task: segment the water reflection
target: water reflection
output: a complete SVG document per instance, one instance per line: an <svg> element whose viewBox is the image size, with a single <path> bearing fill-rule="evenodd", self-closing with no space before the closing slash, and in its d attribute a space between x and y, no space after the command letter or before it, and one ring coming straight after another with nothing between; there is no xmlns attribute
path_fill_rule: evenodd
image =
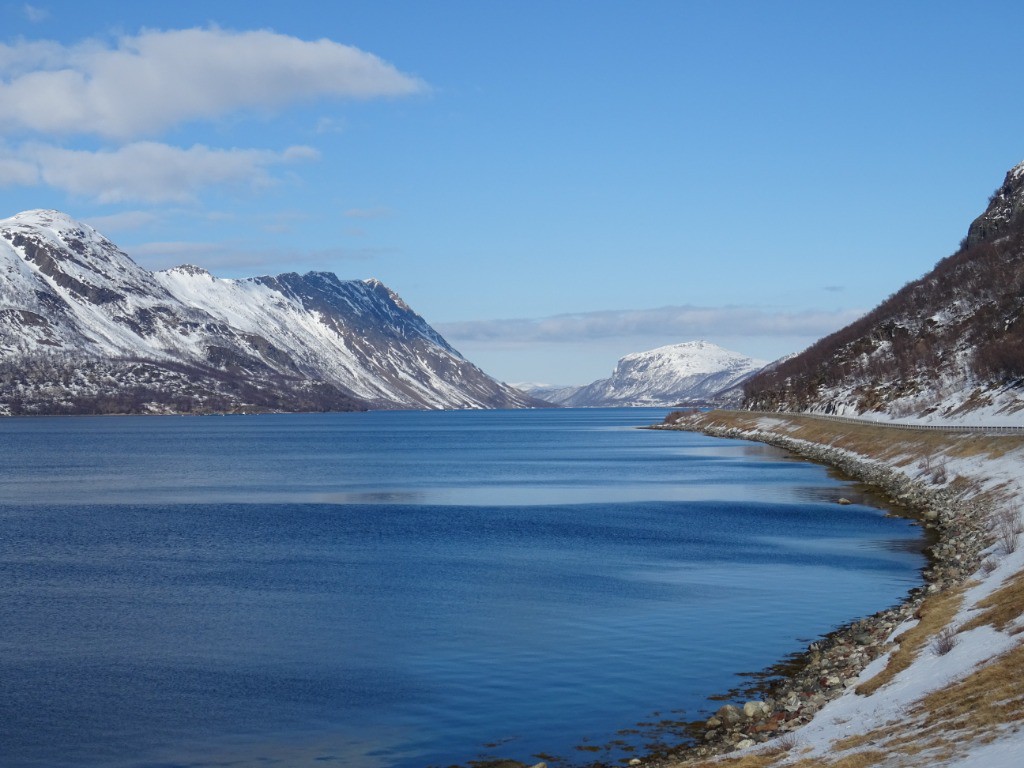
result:
<svg viewBox="0 0 1024 768"><path fill-rule="evenodd" d="M431 500L427 493L421 491L399 490L401 491L341 492L304 494L298 494L284 503L301 503L332 504L343 505L348 504L371 505L378 504L393 505L397 504L410 505L437 503L438 499Z"/></svg>

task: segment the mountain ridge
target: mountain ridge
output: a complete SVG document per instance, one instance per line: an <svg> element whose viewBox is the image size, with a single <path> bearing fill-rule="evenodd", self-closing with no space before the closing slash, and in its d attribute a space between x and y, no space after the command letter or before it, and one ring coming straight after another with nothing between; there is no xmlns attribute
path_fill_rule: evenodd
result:
<svg viewBox="0 0 1024 768"><path fill-rule="evenodd" d="M1024 422L1024 162L1012 167L991 197L985 211L972 222L957 251L938 262L930 272L902 288L854 323L816 342L799 355L751 378L745 385L744 407L755 410L782 410L950 423L968 420L1007 423Z"/></svg>
<svg viewBox="0 0 1024 768"><path fill-rule="evenodd" d="M463 357L395 293L377 279L343 281L331 272L287 273L234 280L216 277L195 264L148 272L99 232L56 210L26 211L0 221L0 412L176 412L180 411L531 407L542 404L487 375Z"/></svg>

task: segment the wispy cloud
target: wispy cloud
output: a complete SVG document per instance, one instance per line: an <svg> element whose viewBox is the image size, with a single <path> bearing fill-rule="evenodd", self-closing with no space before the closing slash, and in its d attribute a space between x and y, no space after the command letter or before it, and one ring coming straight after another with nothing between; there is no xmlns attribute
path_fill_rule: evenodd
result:
<svg viewBox="0 0 1024 768"><path fill-rule="evenodd" d="M50 18L51 14L49 10L28 4L23 4L22 11L27 20L33 23L40 23Z"/></svg>
<svg viewBox="0 0 1024 768"><path fill-rule="evenodd" d="M674 336L683 339L712 336L797 336L820 337L841 328L864 313L860 310L810 310L797 312L740 306L725 307L670 306L645 310L604 311L562 315L536 319L486 320L435 324L439 331L449 339L459 341L570 343L614 338Z"/></svg>
<svg viewBox="0 0 1024 768"><path fill-rule="evenodd" d="M113 46L95 38L69 47L53 42L25 41L0 45L0 125L8 131L28 132L50 136L93 135L123 140L155 135L187 121L215 119L242 110L277 110L290 105L325 99L362 99L404 96L425 91L427 85L372 54L325 39L309 41L269 31L234 32L215 28L151 31L119 38Z"/></svg>
<svg viewBox="0 0 1024 768"><path fill-rule="evenodd" d="M335 262L369 261L395 252L391 248L335 248L306 250L282 248L254 248L241 243L206 242L198 241L161 241L141 244L125 248L126 252L138 263L151 269L165 269L185 263L192 263L212 271L223 269L255 275L267 270L277 272L288 270L330 269Z"/></svg>
<svg viewBox="0 0 1024 768"><path fill-rule="evenodd" d="M293 231L296 225L306 225L311 217L310 213L305 211L291 210L268 214L264 216L260 228L264 231L272 233L289 233Z"/></svg>
<svg viewBox="0 0 1024 768"><path fill-rule="evenodd" d="M229 185L257 188L271 185L275 181L269 169L276 165L317 158L316 150L306 147L291 147L281 152L249 149L217 149L199 145L183 148L156 142L135 142L113 150L92 151L68 149L46 144L33 144L22 147L6 157L0 155L0 186L45 184L72 194L105 203L134 202L159 203L192 201L201 189L212 186Z"/></svg>
<svg viewBox="0 0 1024 768"><path fill-rule="evenodd" d="M36 186L40 180L40 172L37 164L31 161L14 156L0 154L0 186Z"/></svg>
<svg viewBox="0 0 1024 768"><path fill-rule="evenodd" d="M315 133L320 134L340 133L347 129L347 124L345 120L331 117L320 117L314 128Z"/></svg>
<svg viewBox="0 0 1024 768"><path fill-rule="evenodd" d="M160 220L160 215L152 211L129 210L107 215L87 217L83 221L104 234L142 229L152 225Z"/></svg>
<svg viewBox="0 0 1024 768"><path fill-rule="evenodd" d="M353 219L366 220L385 218L392 214L392 210L386 207L370 207L366 208L350 208L343 213L344 217Z"/></svg>

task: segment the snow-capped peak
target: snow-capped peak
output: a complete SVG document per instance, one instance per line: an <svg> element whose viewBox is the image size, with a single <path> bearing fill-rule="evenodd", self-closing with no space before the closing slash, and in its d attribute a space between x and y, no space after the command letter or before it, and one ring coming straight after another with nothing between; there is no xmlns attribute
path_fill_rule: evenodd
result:
<svg viewBox="0 0 1024 768"><path fill-rule="evenodd" d="M34 209L21 212L0 222L0 226L12 223L31 225L41 225L49 228L68 229L79 229L85 226L64 212L51 209Z"/></svg>
<svg viewBox="0 0 1024 768"><path fill-rule="evenodd" d="M176 276L201 277L209 279L214 279L213 275L207 270L201 267L191 264L183 264L161 271L161 273Z"/></svg>
<svg viewBox="0 0 1024 768"><path fill-rule="evenodd" d="M647 365L672 369L676 372L688 375L704 371L712 372L739 367L748 368L752 362L759 368L767 363L764 361L754 360L739 353L728 350L707 341L699 340L663 346L649 351L628 354L619 361L616 371L624 369L641 362Z"/></svg>
<svg viewBox="0 0 1024 768"><path fill-rule="evenodd" d="M720 392L737 385L765 365L765 361L753 359L703 340L668 345L643 352L627 354L619 360L611 377L583 387L571 388L529 389L536 395L557 403L573 406L671 405L685 401L708 400Z"/></svg>
<svg viewBox="0 0 1024 768"><path fill-rule="evenodd" d="M21 212L11 217L0 220L0 229L18 232L32 232L54 242L61 241L66 242L72 239L108 245L111 243L92 227L77 220L63 212L49 209L34 209Z"/></svg>

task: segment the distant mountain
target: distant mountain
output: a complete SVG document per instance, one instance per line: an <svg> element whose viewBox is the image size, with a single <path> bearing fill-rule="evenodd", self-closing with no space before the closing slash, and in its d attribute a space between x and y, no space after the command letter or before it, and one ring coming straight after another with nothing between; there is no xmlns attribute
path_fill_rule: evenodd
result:
<svg viewBox="0 0 1024 768"><path fill-rule="evenodd" d="M745 386L745 407L763 410L789 410L944 421L979 420L1024 423L1024 166L1023 162L1009 171L983 214L972 223L958 250L921 278L906 285L872 311L845 328L815 343L801 354L752 378Z"/></svg>
<svg viewBox="0 0 1024 768"><path fill-rule="evenodd" d="M146 271L95 230L57 211L29 211L0 222L0 413L206 412L243 410L345 410L375 408L510 408L538 405L534 399L491 378L466 360L392 291L376 280L342 281L330 273L285 274L236 280L219 279L197 266L184 266L157 273Z"/></svg>
<svg viewBox="0 0 1024 768"><path fill-rule="evenodd" d="M543 383L529 382L513 382L510 385L521 391L527 393L531 396L552 404L558 404L581 388L579 385L552 385Z"/></svg>
<svg viewBox="0 0 1024 768"><path fill-rule="evenodd" d="M714 401L719 392L735 386L765 365L765 361L756 360L703 341L692 341L627 355L620 359L611 377L580 387L556 388L552 387L531 389L531 394L557 404L572 407L646 406L670 406L682 403Z"/></svg>

